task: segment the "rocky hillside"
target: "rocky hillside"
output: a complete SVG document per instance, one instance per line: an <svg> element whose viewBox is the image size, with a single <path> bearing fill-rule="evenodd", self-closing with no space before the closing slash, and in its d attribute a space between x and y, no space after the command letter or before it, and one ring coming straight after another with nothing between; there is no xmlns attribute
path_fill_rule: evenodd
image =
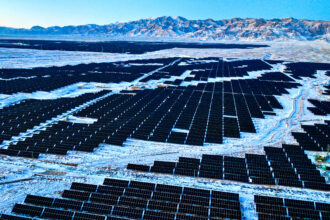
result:
<svg viewBox="0 0 330 220"><path fill-rule="evenodd" d="M57 26L46 28L35 26L30 29L20 29L0 27L0 34L5 35L70 35L74 34L87 35L104 35L118 37L160 38L167 39L187 39L210 40L304 40L321 40L330 41L330 21L316 21L301 19L288 18L267 20L265 19L257 19L249 18L245 19L237 18L222 20L214 20L210 19L204 20L188 20L182 17L177 17L165 16L163 17L143 19L135 21L115 23L107 25L93 25L67 26L61 27Z"/></svg>

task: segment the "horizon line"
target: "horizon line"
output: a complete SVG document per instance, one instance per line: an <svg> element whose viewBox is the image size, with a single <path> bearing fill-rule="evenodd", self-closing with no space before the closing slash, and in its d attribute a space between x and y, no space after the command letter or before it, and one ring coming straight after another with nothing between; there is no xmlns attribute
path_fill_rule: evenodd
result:
<svg viewBox="0 0 330 220"><path fill-rule="evenodd" d="M64 26L57 25L45 26L37 25L37 24L32 26L26 27L5 26L0 26L0 27L4 28L23 29L31 29L34 27L48 28L55 27L59 27L61 28L71 26L77 27L78 26L92 25L103 26L114 24L122 23L126 23L143 20L147 20L160 18L164 17L183 18L189 21L199 21L203 20L203 21L207 20L220 21L224 20L241 19L243 20L248 19L262 19L267 21L274 20L291 19L302 20L313 21L317 21L330 22L330 21L326 20L316 19L298 18L292 17L270 18L271 19L264 18L244 17L246 18L240 17L235 17L222 19L218 19L216 20L212 18L200 19L189 19L182 16L176 16L162 15L164 16L153 17L139 18L139 19L124 21L119 21L102 24L90 23L80 24L62 25Z"/></svg>

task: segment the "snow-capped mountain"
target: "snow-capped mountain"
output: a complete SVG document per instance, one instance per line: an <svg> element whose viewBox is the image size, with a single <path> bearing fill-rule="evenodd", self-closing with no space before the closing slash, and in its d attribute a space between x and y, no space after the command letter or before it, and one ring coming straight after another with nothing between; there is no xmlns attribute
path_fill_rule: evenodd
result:
<svg viewBox="0 0 330 220"><path fill-rule="evenodd" d="M212 40L307 40L323 40L330 41L330 21L318 21L302 19L287 18L266 20L262 19L246 18L246 19L237 18L221 20L214 20L210 19L204 20L189 20L182 17L163 16L155 18L142 19L134 21L115 23L107 25L97 25L93 24L76 26L67 26L61 27L57 26L45 28L39 26L35 26L30 29L20 29L4 27L0 27L0 34L5 35L70 35L74 34L87 35L104 35L116 37L128 37L151 38Z"/></svg>

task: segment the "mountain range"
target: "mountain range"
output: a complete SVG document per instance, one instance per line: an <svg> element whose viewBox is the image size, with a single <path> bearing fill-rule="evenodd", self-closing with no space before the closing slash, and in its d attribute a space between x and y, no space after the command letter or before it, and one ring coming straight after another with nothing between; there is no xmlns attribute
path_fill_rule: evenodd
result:
<svg viewBox="0 0 330 220"><path fill-rule="evenodd" d="M97 25L93 24L74 26L66 26L62 27L56 26L46 28L38 26L35 26L30 29L4 27L0 27L0 35L93 35L104 35L114 37L146 38L159 39L184 39L207 40L255 40L266 41L293 40L322 40L330 42L330 21L321 21L291 18L273 19L237 18L220 20L207 19L205 20L189 20L182 17L164 16L162 17L142 19L134 21L124 22L119 22L106 25Z"/></svg>

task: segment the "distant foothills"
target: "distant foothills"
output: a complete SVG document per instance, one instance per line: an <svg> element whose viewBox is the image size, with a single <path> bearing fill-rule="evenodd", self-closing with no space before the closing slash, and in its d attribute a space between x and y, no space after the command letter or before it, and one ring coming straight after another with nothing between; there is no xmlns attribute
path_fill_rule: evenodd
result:
<svg viewBox="0 0 330 220"><path fill-rule="evenodd" d="M205 19L207 20L189 20L182 17L165 16L161 17L142 19L134 21L124 22L119 22L106 25L97 25L93 24L74 26L66 26L62 27L56 26L45 28L39 26L35 26L30 29L26 29L5 27L0 27L0 35L14 36L21 35L101 35L113 37L118 37L164 39L184 39L207 40L252 40L269 41L292 40L299 40L303 41L318 40L330 42L330 21L321 21L291 18L273 19L260 19L248 18L244 19L238 18L219 20Z"/></svg>

